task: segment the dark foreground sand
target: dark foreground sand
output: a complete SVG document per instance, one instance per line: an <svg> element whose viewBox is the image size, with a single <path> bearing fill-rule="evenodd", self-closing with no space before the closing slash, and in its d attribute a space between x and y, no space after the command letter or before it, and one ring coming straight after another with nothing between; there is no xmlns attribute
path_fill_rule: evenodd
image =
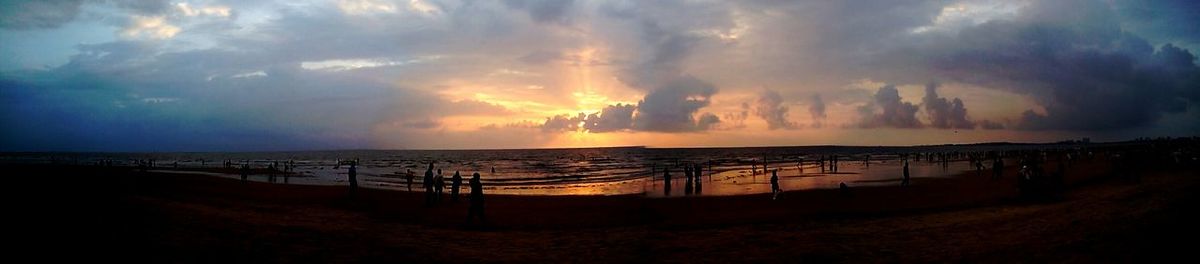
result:
<svg viewBox="0 0 1200 264"><path fill-rule="evenodd" d="M467 201L424 208L421 194L367 189L352 199L343 187L247 183L207 176L141 173L125 168L15 165L4 166L17 214L13 216L21 244L52 253L36 253L43 259L119 260L125 262L472 262L906 262L948 261L959 262L1137 262L1191 258L1198 232L1196 210L1200 204L1200 172L1194 168L1163 168L1143 172L1139 183L1113 177L1105 160L1073 166L1067 175L1068 191L1052 201L1029 201L1018 198L1013 167L1001 181L970 173L951 179L919 179L910 187L855 187L848 198L836 190L787 192L776 202L766 195L653 199L636 196L582 197L487 196L488 226L481 228L464 225Z"/></svg>

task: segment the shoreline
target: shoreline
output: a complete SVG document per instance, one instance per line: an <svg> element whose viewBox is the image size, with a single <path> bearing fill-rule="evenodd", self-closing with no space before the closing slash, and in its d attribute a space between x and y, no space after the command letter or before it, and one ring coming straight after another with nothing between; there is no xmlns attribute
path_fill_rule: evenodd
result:
<svg viewBox="0 0 1200 264"><path fill-rule="evenodd" d="M1151 169L1141 183L1128 183L1110 176L1105 159L1074 166L1067 174L1068 190L1058 198L1042 201L1021 200L1015 187L1015 169L1006 169L1003 181L967 173L944 179L914 179L914 186L855 187L848 198L837 190L787 191L780 200L772 201L769 195L707 196L661 199L635 195L607 196L548 196L486 195L487 226L464 225L467 201L424 207L422 193L361 188L356 198L347 197L346 187L258 183L200 175L141 173L115 168L47 166L5 166L1 169L23 175L54 176L50 181L63 180L41 197L55 197L44 204L29 205L34 217L46 217L45 223L81 240L65 242L108 252L118 259L158 262L317 262L398 261L410 262L515 261L567 262L750 261L904 261L1108 261L1159 259L1182 245L1165 244L1168 236L1190 237L1196 228L1179 224L1196 219L1185 216L1200 189L1195 168Z"/></svg>

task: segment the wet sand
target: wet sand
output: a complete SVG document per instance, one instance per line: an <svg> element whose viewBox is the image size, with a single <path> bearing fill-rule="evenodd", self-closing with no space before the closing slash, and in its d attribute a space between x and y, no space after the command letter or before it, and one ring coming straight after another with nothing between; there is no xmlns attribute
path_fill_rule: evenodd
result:
<svg viewBox="0 0 1200 264"><path fill-rule="evenodd" d="M847 197L838 190L789 191L773 202L768 195L668 198L649 198L639 195L611 196L487 196L487 226L465 226L467 200L425 208L421 193L363 189L353 198L340 186L289 185L239 181L203 175L140 173L124 168L5 165L8 176L39 175L41 181L18 180L11 186L39 186L17 190L26 201L18 204L18 224L39 227L27 240L33 245L93 251L90 255L64 254L46 257L105 259L112 258L136 262L354 262L363 261L514 262L518 261L559 262L718 262L815 261L819 262L966 261L974 262L1053 261L1120 262L1163 260L1186 255L1187 243L1174 243L1175 239L1192 239L1198 234L1192 211L1200 193L1198 170L1164 169L1147 172L1139 184L1109 177L1109 165L1101 159L1074 166L1065 176L1070 190L1052 201L1025 201L1017 196L1015 168L1010 167L1001 181L970 172L953 178L915 179L912 187L885 186L855 187Z"/></svg>

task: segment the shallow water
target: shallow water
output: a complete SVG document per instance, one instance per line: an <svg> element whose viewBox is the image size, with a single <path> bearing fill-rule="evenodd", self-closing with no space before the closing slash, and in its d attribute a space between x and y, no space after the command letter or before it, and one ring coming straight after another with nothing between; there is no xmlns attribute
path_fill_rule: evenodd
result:
<svg viewBox="0 0 1200 264"><path fill-rule="evenodd" d="M361 186L399 190L407 190L403 173L410 169L415 175L413 191L422 191L421 179L428 164L432 162L448 181L456 170L467 180L471 173L479 172L487 193L530 195L608 195L641 194L657 197L664 196L662 173L663 167L670 167L673 179L671 197L684 196L684 175L679 164L704 164L701 195L734 195L770 192L769 175L762 171L761 165L765 159L771 169L778 169L781 188L785 190L836 188L843 182L851 186L898 185L902 174L899 153L1008 150L1053 147L1045 145L975 145L968 146L892 147L851 147L829 146L741 148L699 148L667 149L634 147L618 148L501 150L368 150L232 153L0 153L0 163L34 163L91 164L103 160L112 160L116 166L134 166L137 160L155 159L156 165L153 170L165 172L199 168L220 168L225 160L258 168L264 168L275 162L293 161L297 175L286 179L288 184L346 185L348 165L338 165L339 161L358 160L357 171ZM910 171L913 178L948 177L970 169L968 162L958 160L943 168L940 164L925 162L911 162ZM839 173L823 172L816 163L819 156L839 154ZM252 175L250 180L265 181L267 175ZM871 159L870 166L864 166L861 160L869 155ZM210 173L215 176L234 178L238 175ZM796 166L803 158L805 162L803 173Z"/></svg>

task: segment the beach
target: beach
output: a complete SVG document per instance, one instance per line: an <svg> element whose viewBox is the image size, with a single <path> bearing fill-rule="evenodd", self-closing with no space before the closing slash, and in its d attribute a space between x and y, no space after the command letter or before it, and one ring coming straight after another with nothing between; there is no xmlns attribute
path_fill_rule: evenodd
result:
<svg viewBox="0 0 1200 264"><path fill-rule="evenodd" d="M659 199L642 195L583 196L538 196L492 195L486 196L486 225L465 225L467 201L424 207L421 193L361 188L353 198L344 186L290 185L240 181L206 175L142 172L122 167L43 165L5 165L9 175L47 175L46 180L27 183L42 185L61 180L55 187L17 192L39 198L18 207L28 211L28 224L50 228L30 240L64 248L78 247L100 252L92 257L139 262L528 262L810 262L1015 262L1124 262L1168 259L1184 255L1187 245L1172 242L1197 235L1192 212L1200 186L1196 168L1169 167L1144 170L1139 183L1112 176L1110 163L1101 158L1073 165L1065 174L1066 191L1050 199L1023 200L1016 187L1016 169L1011 167L999 181L970 172L948 178L917 179L909 188L892 185L851 188L849 195L836 189L791 191L774 200L768 195L707 196Z"/></svg>

